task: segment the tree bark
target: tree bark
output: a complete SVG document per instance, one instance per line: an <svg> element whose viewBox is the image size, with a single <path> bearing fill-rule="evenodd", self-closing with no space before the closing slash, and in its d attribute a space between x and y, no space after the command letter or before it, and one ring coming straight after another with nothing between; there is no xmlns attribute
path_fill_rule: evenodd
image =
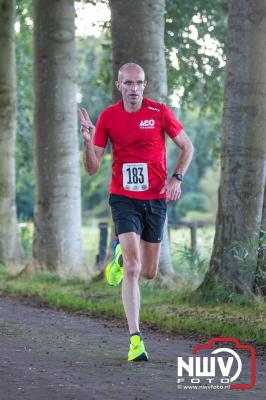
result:
<svg viewBox="0 0 266 400"><path fill-rule="evenodd" d="M264 200L263 205L262 216L260 236L260 244L258 254L257 272L255 282L254 288L255 292L256 292L261 295L266 295L266 183L265 181L264 192Z"/></svg>
<svg viewBox="0 0 266 400"><path fill-rule="evenodd" d="M48 1L36 0L34 4L34 79L35 101L34 126L36 157L36 190L35 213L35 230L33 252L33 256L42 268L55 271L64 276L83 275L85 271L81 239L81 213L79 156L77 126L77 114L75 77L76 71L75 29L74 20L75 16L74 1L68 0Z"/></svg>
<svg viewBox="0 0 266 400"><path fill-rule="evenodd" d="M17 227L16 205L15 200L15 153L16 131L16 81L15 40L14 26L15 20L15 10L16 4L15 0L0 0L0 45L1 51L0 74L0 263L8 264L11 263L21 263L23 254Z"/></svg>
<svg viewBox="0 0 266 400"><path fill-rule="evenodd" d="M253 290L257 261L257 248L256 244L259 237L262 215L266 169L266 42L265 38L266 26L266 5L264 0L243 0L237 1L231 0L229 6L228 35L228 56L225 86L221 164L221 178L220 182L218 212L216 222L216 230L213 251L210 264L210 269L203 283L203 287L220 281L226 285L249 293ZM235 243L237 247L244 246L249 252L250 263L244 267L243 262L238 262L230 249Z"/></svg>
<svg viewBox="0 0 266 400"><path fill-rule="evenodd" d="M167 95L167 83L166 64L164 52L164 20L165 0L145 1L147 0L110 0L111 16L112 47L113 63L113 81L117 80L117 74L120 67L125 63L130 62L134 62L142 66L145 72L148 83L145 93L146 96L160 102L165 102ZM116 101L121 96L113 84L113 99Z"/></svg>
<svg viewBox="0 0 266 400"><path fill-rule="evenodd" d="M173 267L171 255L170 245L168 231L168 217L166 217L166 222L165 220L163 239L161 244L161 248L159 264L159 273L163 276L167 276L171 278L172 278L176 275Z"/></svg>
<svg viewBox="0 0 266 400"><path fill-rule="evenodd" d="M166 64L164 50L164 20L165 0L148 1L142 0L110 0L111 16L112 47L113 65L113 83L117 80L118 69L125 63L132 62L139 64L144 70L148 84L145 90L145 96L160 102L165 102L167 97L167 77ZM162 249L160 258L159 269L160 273L164 275L174 275L174 270L172 265L166 222L164 230L164 237L162 243ZM113 84L113 98L116 102L121 96Z"/></svg>

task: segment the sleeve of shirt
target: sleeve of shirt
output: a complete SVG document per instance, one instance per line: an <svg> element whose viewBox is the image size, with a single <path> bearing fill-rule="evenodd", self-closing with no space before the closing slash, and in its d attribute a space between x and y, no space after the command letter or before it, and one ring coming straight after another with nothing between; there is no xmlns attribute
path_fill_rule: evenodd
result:
<svg viewBox="0 0 266 400"><path fill-rule="evenodd" d="M162 118L163 124L163 128L167 134L171 139L173 139L182 131L183 127L183 126L178 120L171 109L170 110L167 106L163 105L163 110L162 108L163 116L163 120Z"/></svg>
<svg viewBox="0 0 266 400"><path fill-rule="evenodd" d="M108 129L106 128L105 121L105 115L104 110L100 115L97 121L95 130L94 141L94 145L104 148L105 148L108 140Z"/></svg>

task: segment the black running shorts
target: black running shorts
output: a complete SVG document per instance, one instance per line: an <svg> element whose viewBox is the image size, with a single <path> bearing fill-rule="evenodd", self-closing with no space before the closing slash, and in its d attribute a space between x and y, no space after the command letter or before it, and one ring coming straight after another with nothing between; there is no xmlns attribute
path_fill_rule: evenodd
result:
<svg viewBox="0 0 266 400"><path fill-rule="evenodd" d="M111 209L113 220L115 225L116 235L124 233L133 232L141 236L142 240L152 243L157 243L161 242L163 235L163 231L166 215L166 199L144 200L135 199L115 194L110 194L109 203Z"/></svg>

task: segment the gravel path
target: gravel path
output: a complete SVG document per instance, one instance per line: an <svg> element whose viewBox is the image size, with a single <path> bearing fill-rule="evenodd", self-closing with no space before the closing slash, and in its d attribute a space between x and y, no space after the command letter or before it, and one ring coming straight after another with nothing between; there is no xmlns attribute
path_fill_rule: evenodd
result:
<svg viewBox="0 0 266 400"><path fill-rule="evenodd" d="M91 318L87 315L75 315L31 305L29 301L1 297L0 302L0 400L96 400L106 399L110 400L183 399L238 399L245 400L266 399L266 364L264 355L257 356L257 384L252 390L233 390L227 391L205 390L186 390L177 388L176 377L176 356L191 355L191 349L197 342L179 337L168 336L147 328L142 331L147 349L150 355L150 361L146 363L128 363L126 359L128 348L128 333L124 322L113 320L102 320Z"/></svg>

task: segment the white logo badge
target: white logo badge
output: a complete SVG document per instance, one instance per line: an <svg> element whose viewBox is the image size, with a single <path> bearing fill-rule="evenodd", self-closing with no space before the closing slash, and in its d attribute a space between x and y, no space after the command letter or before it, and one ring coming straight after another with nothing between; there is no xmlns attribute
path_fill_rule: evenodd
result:
<svg viewBox="0 0 266 400"><path fill-rule="evenodd" d="M160 109L153 107L150 106L147 108L155 111L160 112Z"/></svg>
<svg viewBox="0 0 266 400"><path fill-rule="evenodd" d="M148 120L141 120L140 124L139 125L140 128L144 128L149 129L154 128L155 124L155 121L152 119Z"/></svg>

